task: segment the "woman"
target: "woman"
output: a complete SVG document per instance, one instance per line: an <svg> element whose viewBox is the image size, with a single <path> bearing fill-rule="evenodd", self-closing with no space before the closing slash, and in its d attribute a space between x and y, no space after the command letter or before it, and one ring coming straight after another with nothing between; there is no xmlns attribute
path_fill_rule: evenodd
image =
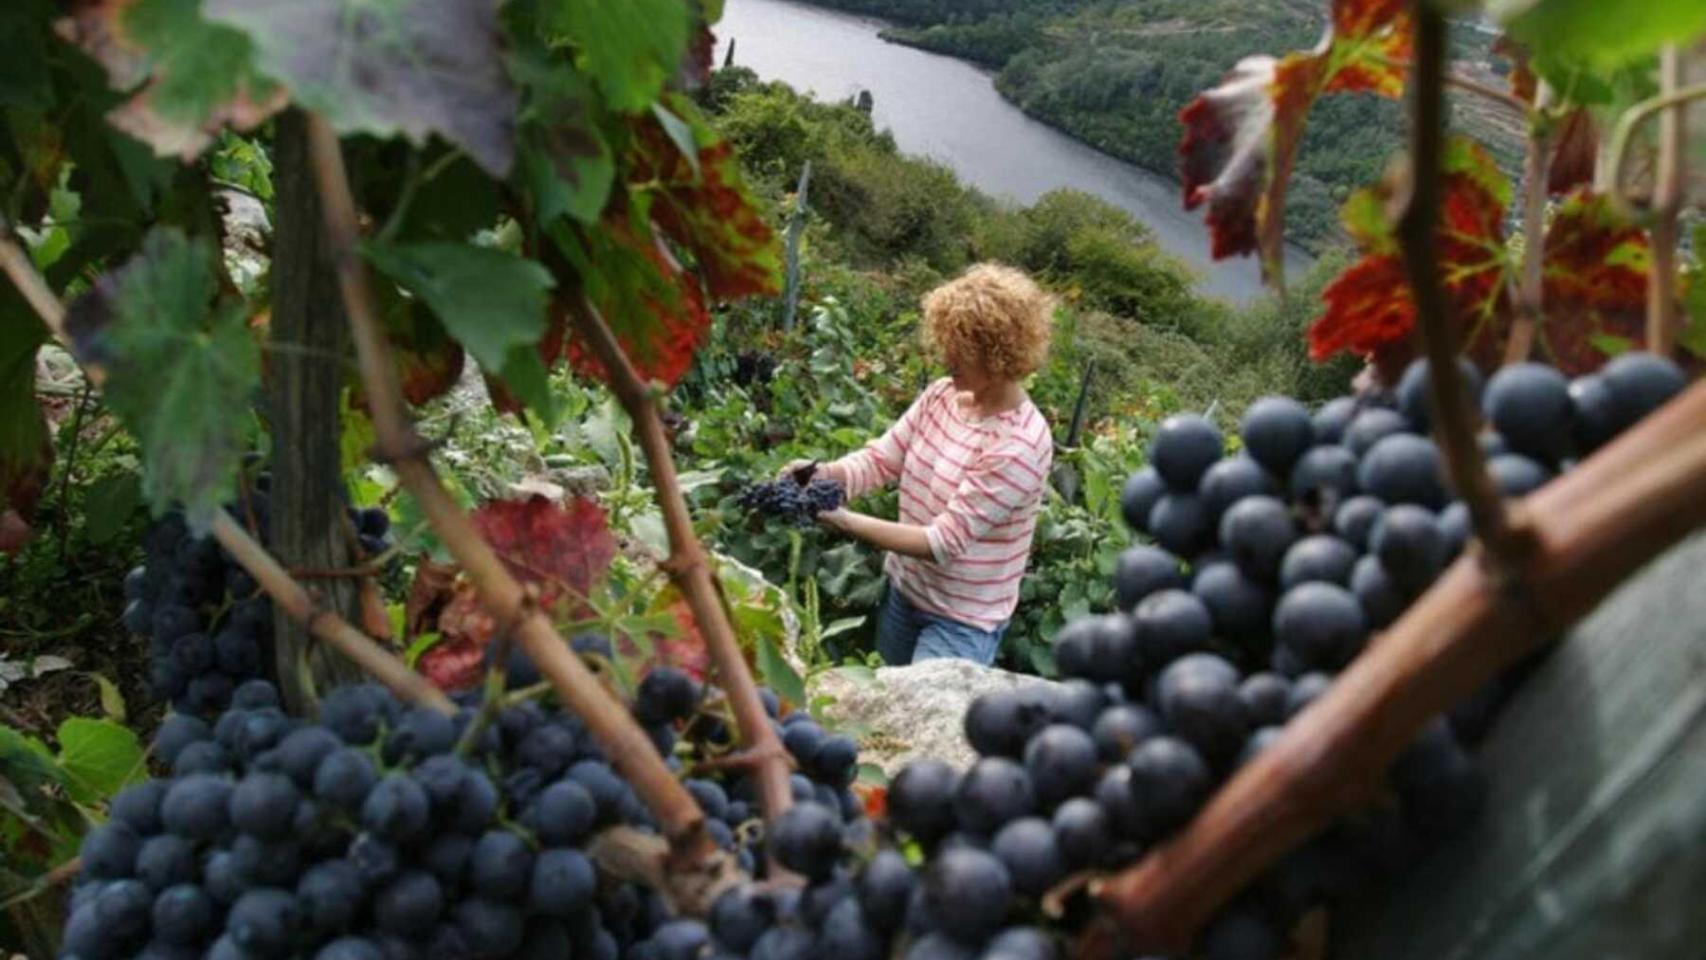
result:
<svg viewBox="0 0 1706 960"><path fill-rule="evenodd" d="M1045 360L1051 327L1052 301L1029 277L1011 267L983 263L929 293L923 301L925 341L952 374L929 385L896 424L862 450L818 468L845 487L849 500L898 480L901 497L898 523L843 508L819 515L821 523L887 551L888 590L878 627L878 648L887 663L905 664L936 657L959 657L992 664L1015 607L1052 458L1052 434L1020 383Z"/></svg>

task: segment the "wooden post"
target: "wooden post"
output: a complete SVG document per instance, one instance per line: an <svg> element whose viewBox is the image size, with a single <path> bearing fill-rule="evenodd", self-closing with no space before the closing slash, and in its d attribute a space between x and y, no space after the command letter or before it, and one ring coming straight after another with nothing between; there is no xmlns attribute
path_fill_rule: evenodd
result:
<svg viewBox="0 0 1706 960"><path fill-rule="evenodd" d="M800 246L805 225L811 169L811 164L808 159L803 166L798 183L794 208L790 215L785 237L785 278L783 331L791 331L794 327L802 278Z"/></svg>
<svg viewBox="0 0 1706 960"><path fill-rule="evenodd" d="M308 152L305 115L293 109L278 117L275 165L277 198L272 281L271 349L267 355L269 413L273 432L271 550L286 567L336 569L351 566L352 554L343 503L337 494L341 480L339 410L347 351L347 326L322 224L319 200ZM313 689L362 679L361 671L342 656L316 642L281 609L275 609L273 658L280 686L290 711L299 713L311 706ZM330 577L315 583L321 605L359 623L356 581Z"/></svg>

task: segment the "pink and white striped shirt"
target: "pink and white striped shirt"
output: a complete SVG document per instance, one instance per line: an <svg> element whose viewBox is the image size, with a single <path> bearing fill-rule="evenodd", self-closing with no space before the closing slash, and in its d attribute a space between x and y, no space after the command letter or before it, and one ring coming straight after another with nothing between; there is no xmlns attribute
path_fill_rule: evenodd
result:
<svg viewBox="0 0 1706 960"><path fill-rule="evenodd" d="M848 500L899 480L899 521L924 527L935 562L890 553L884 571L908 600L923 610L989 631L1010 618L1015 608L1052 459L1052 436L1044 418L1029 398L1016 409L978 420L969 419L960 408L950 377L931 383L887 433L832 465L846 483Z"/></svg>

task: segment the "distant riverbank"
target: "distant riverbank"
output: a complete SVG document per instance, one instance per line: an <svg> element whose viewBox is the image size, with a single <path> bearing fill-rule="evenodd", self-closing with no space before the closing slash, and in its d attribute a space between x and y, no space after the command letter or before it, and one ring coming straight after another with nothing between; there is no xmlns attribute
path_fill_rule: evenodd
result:
<svg viewBox="0 0 1706 960"><path fill-rule="evenodd" d="M1254 260L1211 261L1207 230L1198 218L1182 209L1177 182L1117 158L1025 113L995 90L990 72L966 61L881 39L883 21L787 0L738 0L728 5L719 29L720 59L731 39L735 44L735 62L826 100L846 100L867 89L874 95L874 122L891 131L902 150L934 159L952 168L964 181L991 195L1027 205L1051 190L1068 187L1094 194L1132 213L1153 231L1158 243L1194 269L1201 293L1243 305L1266 295ZM1310 266L1308 254L1293 247L1287 254L1287 271L1298 276Z"/></svg>

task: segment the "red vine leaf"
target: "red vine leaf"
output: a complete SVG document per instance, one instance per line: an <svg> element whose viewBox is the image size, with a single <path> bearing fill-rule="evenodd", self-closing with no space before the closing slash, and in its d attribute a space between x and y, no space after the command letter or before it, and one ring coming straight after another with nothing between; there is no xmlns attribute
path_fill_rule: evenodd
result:
<svg viewBox="0 0 1706 960"><path fill-rule="evenodd" d="M664 234L692 254L714 300L731 300L749 296L773 296L781 292L782 262L779 240L745 183L732 144L715 131L689 99L676 95L667 99L673 120L657 112L639 118L628 162L630 182L649 185L651 217ZM675 119L684 123L691 134L692 155L664 126Z"/></svg>
<svg viewBox="0 0 1706 960"><path fill-rule="evenodd" d="M522 501L492 501L475 510L471 519L483 538L491 545L514 577L538 589L540 603L555 614L578 618L590 612L585 600L594 585L602 580L617 550L602 509L590 500L575 498L560 506L541 495Z"/></svg>
<svg viewBox="0 0 1706 960"><path fill-rule="evenodd" d="M438 612L437 625L441 640L421 655L416 664L418 671L440 689L452 692L471 688L478 683L484 671L484 652L496 634L497 622L481 603L473 585L459 579L451 589L449 599Z"/></svg>
<svg viewBox="0 0 1706 960"><path fill-rule="evenodd" d="M559 234L560 246L578 271L590 302L599 310L641 378L673 386L691 367L695 353L709 329L710 321L698 283L648 229L642 237L626 220L607 219L604 230ZM607 381L608 374L599 358L579 337L571 337L567 345L571 366L583 375Z"/></svg>
<svg viewBox="0 0 1706 960"><path fill-rule="evenodd" d="M536 591L539 604L555 621L587 617L592 611L585 598L606 574L617 549L602 509L591 501L577 498L560 505L540 495L527 500L491 501L472 513L472 522L513 576ZM406 618L412 629L435 615L441 641L422 655L417 665L420 672L441 689L456 690L472 686L482 676L484 650L494 639L500 624L482 603L471 583L460 578L447 586L445 567L436 567L424 574L418 573L406 605Z"/></svg>
<svg viewBox="0 0 1706 960"><path fill-rule="evenodd" d="M434 562L422 556L419 561L405 601L404 612L405 638L411 641L424 633L431 632L440 614L451 598L457 570L454 565Z"/></svg>
<svg viewBox="0 0 1706 960"><path fill-rule="evenodd" d="M1283 57L1255 56L1242 59L1220 85L1198 95L1178 114L1185 131L1179 149L1186 210L1206 205L1214 258L1260 253L1265 278L1276 284L1282 281L1283 212L1286 190L1310 108L1323 93L1366 92L1394 98L1402 94L1403 74L1400 64L1409 54L1412 30L1404 3L1394 0L1334 0L1331 25L1315 49Z"/></svg>
<svg viewBox="0 0 1706 960"><path fill-rule="evenodd" d="M1591 185L1594 179L1601 137L1596 123L1588 108L1577 108L1564 117L1556 134L1555 145L1549 167L1547 189L1550 194L1557 195L1567 193L1576 188Z"/></svg>
<svg viewBox="0 0 1706 960"><path fill-rule="evenodd" d="M1544 315L1539 344L1561 371L1573 376L1599 367L1608 357L1596 343L1608 337L1635 343L1644 337L1650 252L1647 233L1619 213L1607 197L1581 188L1568 196L1558 207L1545 238Z"/></svg>
<svg viewBox="0 0 1706 960"><path fill-rule="evenodd" d="M1511 199L1511 188L1486 150L1468 139L1454 138L1447 146L1443 164L1441 217L1437 245L1442 279L1464 351L1491 361L1509 321L1510 309L1506 280L1510 266L1503 239L1503 220ZM1366 255L1324 290L1325 311L1308 330L1310 356L1319 362L1343 352L1381 360L1382 369L1400 368L1408 359L1416 309L1394 236L1395 224L1381 190L1364 190L1346 204L1346 224Z"/></svg>
<svg viewBox="0 0 1706 960"><path fill-rule="evenodd" d="M258 126L289 102L284 90L255 72L250 39L239 31L203 20L197 3L180 0L74 0L54 28L63 39L81 48L105 70L110 87L134 95L107 114L111 124L151 146L161 155L176 155L188 162L204 150L221 127L227 124L244 131Z"/></svg>

